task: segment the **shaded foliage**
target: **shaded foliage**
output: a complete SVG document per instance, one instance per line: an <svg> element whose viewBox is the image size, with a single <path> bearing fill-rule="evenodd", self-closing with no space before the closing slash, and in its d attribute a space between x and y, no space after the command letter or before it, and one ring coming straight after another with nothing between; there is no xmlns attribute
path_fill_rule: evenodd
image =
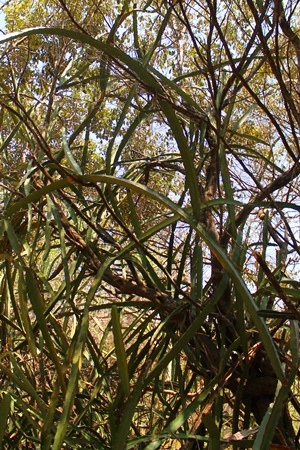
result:
<svg viewBox="0 0 300 450"><path fill-rule="evenodd" d="M1 402L0 441L3 448L28 448L153 449L160 448L202 449L238 448L269 449L299 449L299 244L299 94L300 48L298 2L263 2L189 1L103 3L60 0L56 2L8 2L4 9L8 34L1 37L1 218L0 237Z"/></svg>

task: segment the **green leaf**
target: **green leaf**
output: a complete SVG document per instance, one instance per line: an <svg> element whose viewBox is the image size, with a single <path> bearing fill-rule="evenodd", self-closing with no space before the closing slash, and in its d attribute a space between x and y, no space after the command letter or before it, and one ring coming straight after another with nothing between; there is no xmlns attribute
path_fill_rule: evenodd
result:
<svg viewBox="0 0 300 450"><path fill-rule="evenodd" d="M25 268L25 277L28 295L30 300L33 307L33 310L36 316L37 322L44 338L50 356L55 366L60 383L61 388L64 393L66 390L65 382L61 364L53 343L47 324L44 314L45 309L45 305L42 297L37 285L37 281L33 272L31 268Z"/></svg>
<svg viewBox="0 0 300 450"><path fill-rule="evenodd" d="M4 394L3 392L3 397L0 403L0 408L1 412L0 417L0 448L4 448L3 439L4 441L5 432L7 428L7 423L10 411L11 396L9 393L5 392Z"/></svg>
<svg viewBox="0 0 300 450"><path fill-rule="evenodd" d="M22 319L22 323L24 327L26 334L26 338L28 342L31 353L34 358L37 354L37 349L35 341L34 330L29 318L29 312L26 293L26 285L23 274L23 268L20 268L19 273L19 296L20 314Z"/></svg>
<svg viewBox="0 0 300 450"><path fill-rule="evenodd" d="M64 128L62 131L62 133L63 147L65 155L69 163L75 172L76 173L82 175L82 171L80 167L73 156L68 144L66 136L66 132Z"/></svg>
<svg viewBox="0 0 300 450"><path fill-rule="evenodd" d="M175 112L168 102L164 100L160 100L160 105L168 120L169 125L173 133L177 143L183 162L185 168L186 176L186 183L189 189L194 218L199 221L200 207L200 201L198 181L191 151L183 134L181 126Z"/></svg>
<svg viewBox="0 0 300 450"><path fill-rule="evenodd" d="M71 370L67 388L66 391L63 405L63 409L59 420L52 448L54 450L60 450L62 447L67 429L70 422L70 419L76 395L78 391L78 379L79 373L82 363L83 350L85 345L88 328L88 315L89 309L86 307L80 324L75 335L75 346L71 364Z"/></svg>
<svg viewBox="0 0 300 450"><path fill-rule="evenodd" d="M45 186L33 192L27 196L19 200L10 207L6 209L5 214L5 218L9 218L15 214L20 211L31 203L37 202L43 197L48 194L56 191L57 190L72 186L72 179L68 178L63 179L59 180Z"/></svg>
<svg viewBox="0 0 300 450"><path fill-rule="evenodd" d="M127 362L126 353L123 339L121 326L119 318L118 308L114 305L111 310L112 322L114 341L118 367L120 376L120 380L125 396L129 397L130 393L130 389L128 369Z"/></svg>
<svg viewBox="0 0 300 450"><path fill-rule="evenodd" d="M284 386L278 380L278 385L276 395L273 403L270 404L265 414L254 442L252 449L255 450L269 449L277 427L279 419L282 413L282 406L289 394L290 388L289 384Z"/></svg>

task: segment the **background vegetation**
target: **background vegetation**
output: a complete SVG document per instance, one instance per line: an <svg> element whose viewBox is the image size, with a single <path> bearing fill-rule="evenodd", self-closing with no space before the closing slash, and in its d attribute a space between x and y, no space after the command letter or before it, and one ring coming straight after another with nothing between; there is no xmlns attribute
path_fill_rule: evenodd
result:
<svg viewBox="0 0 300 450"><path fill-rule="evenodd" d="M300 204L299 200L300 66L299 1L155 0L120 1L76 0L8 0L2 8L6 22L6 33L1 38L0 121L1 125L0 320L0 447L4 449L211 449L240 448L265 449L299 449L299 274Z"/></svg>

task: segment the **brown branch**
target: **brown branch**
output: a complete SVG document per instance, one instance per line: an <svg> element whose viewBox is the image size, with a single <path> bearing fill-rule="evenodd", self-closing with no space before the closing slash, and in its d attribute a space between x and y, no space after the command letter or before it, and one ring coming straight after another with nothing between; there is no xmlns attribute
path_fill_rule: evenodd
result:
<svg viewBox="0 0 300 450"><path fill-rule="evenodd" d="M253 250L253 252L252 250L253 255L261 267L263 271L268 279L270 283L275 289L277 293L280 298L291 312L294 314L295 319L299 320L300 322L300 312L295 306L291 300L287 297L279 283L276 278L272 273L262 255L257 252Z"/></svg>
<svg viewBox="0 0 300 450"><path fill-rule="evenodd" d="M260 24L259 28L258 33L263 50L271 69L275 77L278 82L285 105L286 111L289 118L290 124L296 143L298 139L294 129L293 121L292 116L294 117L298 126L300 126L300 115L297 107L291 95L286 86L286 84L283 79L279 65L279 59L280 61L278 45L276 45L276 57L275 59L268 45L268 41L265 36L261 26L261 19L258 14L255 6L252 0L247 0L248 5L257 24ZM275 37L277 42L278 33Z"/></svg>
<svg viewBox="0 0 300 450"><path fill-rule="evenodd" d="M87 35L89 35L89 34L75 19L73 15L70 11L69 9L63 0L59 0L59 2L61 5L63 9L67 14L72 23L83 33Z"/></svg>
<svg viewBox="0 0 300 450"><path fill-rule="evenodd" d="M274 21L279 23L280 26L285 36L290 40L293 45L296 52L298 63L299 79L300 77L300 39L298 35L293 31L288 20L286 18L282 2L282 0L275 0L274 17Z"/></svg>
<svg viewBox="0 0 300 450"><path fill-rule="evenodd" d="M135 295L152 301L157 306L170 313L174 311L178 306L176 302L167 294L159 291L155 288L149 287L143 284L136 284L130 280L126 280L113 272L111 269L107 268L103 276L103 280L124 294ZM61 222L66 234L67 239L85 256L87 264L90 270L95 274L101 269L101 262L95 253L86 243L78 231L71 225L60 206L56 205Z"/></svg>
<svg viewBox="0 0 300 450"><path fill-rule="evenodd" d="M271 194L275 191L285 186L297 177L300 173L300 164L297 162L286 172L281 175L276 179L270 183L260 192L259 192L251 202L251 203L243 207L236 217L235 222L236 227L238 227L243 223L254 208L256 208L256 203L265 200ZM230 231L230 226L223 231L220 241L222 246L226 246L231 236ZM272 205L272 201L271 199L270 205Z"/></svg>

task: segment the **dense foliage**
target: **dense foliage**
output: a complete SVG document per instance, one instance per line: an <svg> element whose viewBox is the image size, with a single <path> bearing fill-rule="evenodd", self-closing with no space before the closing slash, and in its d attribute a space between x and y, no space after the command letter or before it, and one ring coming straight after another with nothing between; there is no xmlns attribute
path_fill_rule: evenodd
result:
<svg viewBox="0 0 300 450"><path fill-rule="evenodd" d="M3 7L7 31L1 38L0 83L1 126L0 327L0 446L4 449L191 449L249 448L256 449L299 449L299 332L300 204L299 200L300 148L300 54L299 1L155 0L120 1L70 0L9 0Z"/></svg>

